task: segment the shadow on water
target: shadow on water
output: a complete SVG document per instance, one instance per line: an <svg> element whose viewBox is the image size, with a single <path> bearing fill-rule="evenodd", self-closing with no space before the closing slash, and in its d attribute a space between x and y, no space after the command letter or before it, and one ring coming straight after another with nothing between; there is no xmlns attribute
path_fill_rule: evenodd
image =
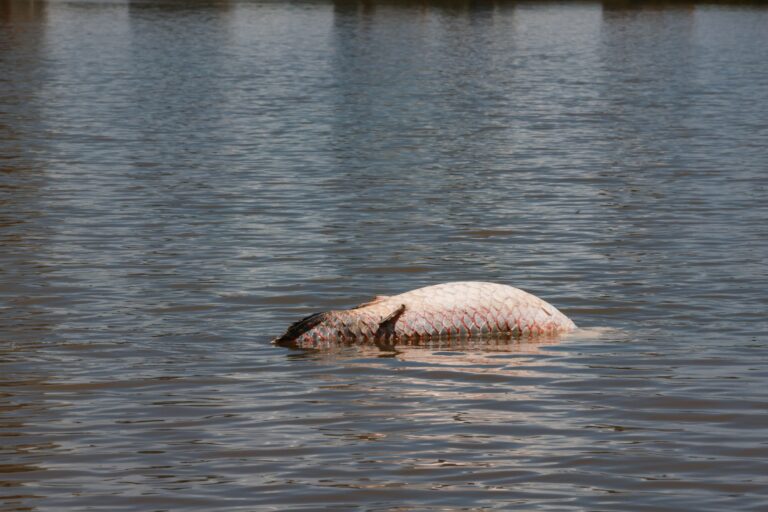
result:
<svg viewBox="0 0 768 512"><path fill-rule="evenodd" d="M690 9L698 5L763 6L764 2L760 0L331 0L336 10L355 11L362 15L369 15L374 13L377 7L397 7L421 10L434 8L449 12L458 13L474 11L478 12L500 8L531 5L554 6L566 4L584 4L601 5L604 9L617 10L633 10L638 11L677 8Z"/></svg>

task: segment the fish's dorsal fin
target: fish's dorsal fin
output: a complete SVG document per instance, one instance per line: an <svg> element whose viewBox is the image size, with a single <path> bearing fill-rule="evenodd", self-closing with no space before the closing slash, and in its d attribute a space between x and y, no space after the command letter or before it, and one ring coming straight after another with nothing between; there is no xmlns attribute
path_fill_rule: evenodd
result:
<svg viewBox="0 0 768 512"><path fill-rule="evenodd" d="M380 327L386 323L390 323L394 324L399 317L405 311L406 307L403 303L400 306L387 316L380 322Z"/></svg>
<svg viewBox="0 0 768 512"><path fill-rule="evenodd" d="M405 312L406 307L403 303L401 305L380 321L376 334L376 338L387 338L394 334L394 329L397 319Z"/></svg>
<svg viewBox="0 0 768 512"><path fill-rule="evenodd" d="M357 309L365 307L379 303L390 298L390 296L382 295L378 295L374 297L374 298L367 302L358 305L351 309Z"/></svg>
<svg viewBox="0 0 768 512"><path fill-rule="evenodd" d="M399 317L405 312L406 308L405 304L401 304L401 305L380 321L378 328L374 336L374 341L381 350L391 350L397 341L395 338L395 324Z"/></svg>

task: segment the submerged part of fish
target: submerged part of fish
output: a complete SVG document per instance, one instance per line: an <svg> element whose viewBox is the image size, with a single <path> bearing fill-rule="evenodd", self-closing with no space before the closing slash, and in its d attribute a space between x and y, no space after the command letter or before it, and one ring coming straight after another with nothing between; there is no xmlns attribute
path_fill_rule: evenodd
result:
<svg viewBox="0 0 768 512"><path fill-rule="evenodd" d="M334 310L311 315L290 326L284 335L272 341L278 345L302 348L321 348L340 343L373 343L390 346L402 341L411 341L492 336L530 337L568 332L577 328L572 321L553 306L533 295L511 286L482 282L454 282L425 287L394 296L377 296L371 301L348 310Z"/></svg>

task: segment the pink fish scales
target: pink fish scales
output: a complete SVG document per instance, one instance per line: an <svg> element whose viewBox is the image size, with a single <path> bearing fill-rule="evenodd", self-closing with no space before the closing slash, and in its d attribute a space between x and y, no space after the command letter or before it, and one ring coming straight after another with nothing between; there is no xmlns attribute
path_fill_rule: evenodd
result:
<svg viewBox="0 0 768 512"><path fill-rule="evenodd" d="M274 340L275 344L305 348L317 348L337 343L384 343L388 345L406 341L494 336L531 337L564 333L574 330L577 326L555 307L534 295L510 286L485 282L453 282L424 287L393 296L378 296L369 302L347 310L335 310L311 315L290 326L284 335Z"/></svg>

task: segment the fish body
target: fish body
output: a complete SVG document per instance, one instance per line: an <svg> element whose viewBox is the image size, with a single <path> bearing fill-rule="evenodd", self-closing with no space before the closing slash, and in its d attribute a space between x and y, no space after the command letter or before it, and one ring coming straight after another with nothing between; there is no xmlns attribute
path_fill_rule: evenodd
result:
<svg viewBox="0 0 768 512"><path fill-rule="evenodd" d="M300 348L320 348L341 343L372 343L390 345L403 341L408 342L493 336L530 337L563 333L574 330L576 325L552 305L525 291L506 285L483 282L453 282L424 287L394 296L378 296L369 302L347 310L335 310L314 314L295 323L280 337L272 341L276 344Z"/></svg>

